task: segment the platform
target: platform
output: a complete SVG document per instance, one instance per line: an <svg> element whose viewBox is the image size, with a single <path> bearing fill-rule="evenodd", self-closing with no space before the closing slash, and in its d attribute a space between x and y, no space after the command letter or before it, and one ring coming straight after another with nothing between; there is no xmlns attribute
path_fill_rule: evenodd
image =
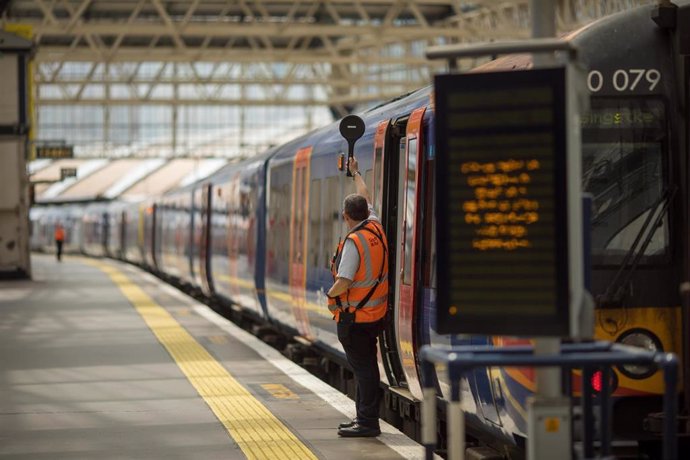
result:
<svg viewBox="0 0 690 460"><path fill-rule="evenodd" d="M380 438L338 438L336 425L354 416L354 403L262 342L174 288L135 267L113 261L66 256L60 264L52 256L38 255L32 257L34 281L0 282L0 457L22 459L244 459L378 459L423 458L423 448L383 421Z"/></svg>

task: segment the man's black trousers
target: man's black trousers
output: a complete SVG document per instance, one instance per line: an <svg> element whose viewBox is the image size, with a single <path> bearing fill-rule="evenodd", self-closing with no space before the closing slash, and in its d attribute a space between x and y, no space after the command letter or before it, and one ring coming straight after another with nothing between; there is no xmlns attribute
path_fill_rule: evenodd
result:
<svg viewBox="0 0 690 460"><path fill-rule="evenodd" d="M377 356L377 337L381 329L381 321L370 323L355 323L350 326L347 339L341 341L349 363L353 369L356 381L356 402L357 420L360 425L373 428L379 428L379 414L380 392L379 384L380 378Z"/></svg>

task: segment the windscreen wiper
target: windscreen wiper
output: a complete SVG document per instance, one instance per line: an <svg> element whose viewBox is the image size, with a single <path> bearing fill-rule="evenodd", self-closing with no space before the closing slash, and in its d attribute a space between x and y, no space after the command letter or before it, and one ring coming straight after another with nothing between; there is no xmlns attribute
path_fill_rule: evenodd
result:
<svg viewBox="0 0 690 460"><path fill-rule="evenodd" d="M596 301L597 307L608 307L621 306L624 294L627 286L639 263L647 248L651 242L655 232L665 215L667 210L671 203L676 191L676 186L671 189L666 188L651 208L651 212L647 216L634 241L627 253L619 269L611 282L603 294L597 297Z"/></svg>

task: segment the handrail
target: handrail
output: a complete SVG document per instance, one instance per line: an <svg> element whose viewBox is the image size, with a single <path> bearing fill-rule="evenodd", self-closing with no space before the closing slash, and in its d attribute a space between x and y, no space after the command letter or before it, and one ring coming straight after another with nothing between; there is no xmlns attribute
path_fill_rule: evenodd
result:
<svg viewBox="0 0 690 460"><path fill-rule="evenodd" d="M595 367L603 367L605 377L611 372L611 367L629 364L657 366L663 370L665 387L663 398L664 417L663 426L663 459L668 460L677 460L677 436L676 429L677 403L676 386L678 371L678 359L674 353L654 352L611 342L597 341L585 343L562 344L560 353L549 355L535 354L532 345L500 348L492 346L476 346L434 347L427 345L421 348L420 356L422 363L424 398L422 405L422 442L425 446L427 458L432 458L436 442L435 418L436 398L434 383L435 364L446 365L452 391L449 410L459 410L460 392L460 380L467 373L477 367L497 366L508 367L520 366L573 368L582 367L583 390L589 387L587 379ZM609 425L610 409L607 380L600 394L601 404L602 433L601 437L602 453L609 454L611 438ZM460 446L463 440L450 439L456 436L464 436L464 430L448 423L448 445ZM592 420L592 400L582 394L583 420ZM584 449L585 455L594 453L592 428L585 430ZM449 421L455 419L449 414Z"/></svg>

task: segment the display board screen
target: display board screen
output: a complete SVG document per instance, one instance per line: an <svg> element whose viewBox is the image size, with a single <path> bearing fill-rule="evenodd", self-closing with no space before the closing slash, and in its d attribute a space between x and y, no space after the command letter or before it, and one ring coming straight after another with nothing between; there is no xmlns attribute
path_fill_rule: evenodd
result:
<svg viewBox="0 0 690 460"><path fill-rule="evenodd" d="M73 158L73 146L59 145L36 145L35 148L36 159L64 159Z"/></svg>
<svg viewBox="0 0 690 460"><path fill-rule="evenodd" d="M77 168L61 168L60 172L61 177L61 181L67 178L76 177L77 177Z"/></svg>
<svg viewBox="0 0 690 460"><path fill-rule="evenodd" d="M435 81L436 137L438 279L437 330L441 333L472 333L525 336L544 335L567 335L569 330L567 193L565 69L541 69L535 70L436 76Z"/></svg>

